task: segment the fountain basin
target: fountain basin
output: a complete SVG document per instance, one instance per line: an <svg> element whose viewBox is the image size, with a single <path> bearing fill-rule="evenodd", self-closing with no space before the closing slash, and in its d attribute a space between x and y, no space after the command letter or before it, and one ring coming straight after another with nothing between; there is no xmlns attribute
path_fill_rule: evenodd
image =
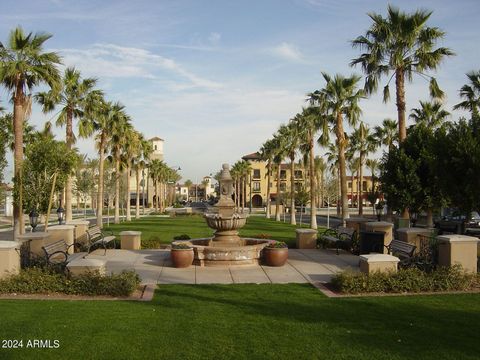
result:
<svg viewBox="0 0 480 360"><path fill-rule="evenodd" d="M218 214L205 214L204 217L209 227L221 232L224 231L236 230L243 227L246 223L246 216L242 214L234 214L228 217L223 217Z"/></svg>
<svg viewBox="0 0 480 360"><path fill-rule="evenodd" d="M194 259L193 264L199 266L221 266L244 265L260 265L261 250L274 240L270 240L249 238L240 238L240 243L232 245L228 244L219 244L212 241L212 238L199 238L201 239L196 239L181 241L174 241L172 244L186 243L194 249Z"/></svg>

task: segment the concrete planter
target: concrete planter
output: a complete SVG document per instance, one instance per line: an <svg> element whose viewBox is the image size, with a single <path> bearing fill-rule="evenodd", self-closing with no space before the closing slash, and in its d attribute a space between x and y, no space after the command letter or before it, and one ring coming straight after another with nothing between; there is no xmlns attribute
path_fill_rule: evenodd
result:
<svg viewBox="0 0 480 360"><path fill-rule="evenodd" d="M267 266L272 266L276 267L283 266L286 262L288 258L288 248L273 248L265 247L263 250L264 261Z"/></svg>
<svg viewBox="0 0 480 360"><path fill-rule="evenodd" d="M173 264L174 268L184 268L188 267L193 264L194 256L193 249L191 248L189 249L171 249L171 257Z"/></svg>

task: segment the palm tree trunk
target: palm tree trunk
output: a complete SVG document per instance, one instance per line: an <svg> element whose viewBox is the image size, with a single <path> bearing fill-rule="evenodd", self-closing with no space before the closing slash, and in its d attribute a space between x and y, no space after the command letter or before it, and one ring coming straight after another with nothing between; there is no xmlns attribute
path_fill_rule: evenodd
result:
<svg viewBox="0 0 480 360"><path fill-rule="evenodd" d="M337 188L337 206L336 213L337 211L337 216L340 217L341 213L341 181L340 172L340 168L338 165L337 172Z"/></svg>
<svg viewBox="0 0 480 360"><path fill-rule="evenodd" d="M114 219L114 223L119 225L120 221L120 159L118 155L117 154L115 161L115 204Z"/></svg>
<svg viewBox="0 0 480 360"><path fill-rule="evenodd" d="M430 207L428 210L427 208L427 215L426 224L427 228L432 228L434 227L433 216L433 211Z"/></svg>
<svg viewBox="0 0 480 360"><path fill-rule="evenodd" d="M271 211L270 206L271 206L270 193L270 187L271 167L271 162L269 159L267 166L267 190L266 209L266 218L269 219L271 215Z"/></svg>
<svg viewBox="0 0 480 360"><path fill-rule="evenodd" d="M337 113L337 123L336 127L338 148L339 155L340 179L341 188L342 208L342 221L344 227L347 218L349 218L348 206L347 191L346 170L345 147L345 138L343 126L343 119L341 113Z"/></svg>
<svg viewBox="0 0 480 360"><path fill-rule="evenodd" d="M322 171L320 181L321 179L321 184L320 201L320 207L323 207L324 205L324 190L325 192L324 185L324 171Z"/></svg>
<svg viewBox="0 0 480 360"><path fill-rule="evenodd" d="M101 229L103 226L103 208L104 186L104 163L105 157L104 150L106 139L106 135L102 132L100 139L99 154L99 179L98 183L97 206L97 224ZM106 215L109 216L109 214Z"/></svg>
<svg viewBox="0 0 480 360"><path fill-rule="evenodd" d="M140 169L137 165L136 172L136 205L135 218L138 219L140 218Z"/></svg>
<svg viewBox="0 0 480 360"><path fill-rule="evenodd" d="M354 174L353 170L351 170L351 189L350 193L351 199L351 205L353 208L354 204Z"/></svg>
<svg viewBox="0 0 480 360"><path fill-rule="evenodd" d="M363 152L360 155L360 159L359 178L359 215L362 216L363 214L363 163L365 155Z"/></svg>
<svg viewBox="0 0 480 360"><path fill-rule="evenodd" d="M406 126L405 113L406 107L405 92L404 83L405 79L405 75L403 69L397 68L395 73L396 79L396 99L398 119L399 133L399 142L403 142L406 137Z"/></svg>
<svg viewBox="0 0 480 360"><path fill-rule="evenodd" d="M295 167L294 158L294 154L291 154L290 159L291 163L290 164L291 178L290 176L291 186L291 197L290 216L291 214L290 224L295 225L296 225L295 208L295 182L294 177Z"/></svg>
<svg viewBox="0 0 480 360"><path fill-rule="evenodd" d="M13 123L14 133L14 175L15 179L14 184L15 191L18 195L18 199L14 202L13 207L14 229L14 239L19 235L25 232L23 216L23 138L23 126L25 113L26 99L22 86L17 86L14 99L14 119Z"/></svg>
<svg viewBox="0 0 480 360"><path fill-rule="evenodd" d="M126 178L127 176L126 183L126 221L131 221L131 215L130 213L131 209L130 200L131 202L130 185L130 165L131 164L127 163L126 170Z"/></svg>
<svg viewBox="0 0 480 360"><path fill-rule="evenodd" d="M310 192L311 214L311 229L317 229L316 207L315 204L315 195L316 189L314 169L314 143L313 134L311 133L309 137L310 143L310 160L309 158L310 164Z"/></svg>
<svg viewBox="0 0 480 360"><path fill-rule="evenodd" d="M154 180L154 184L155 199L154 203L155 207L155 211L158 212L158 206L159 202L158 195L158 180Z"/></svg>
<svg viewBox="0 0 480 360"><path fill-rule="evenodd" d="M281 166L280 162L278 165L277 163L277 187L276 202L275 217L276 221L280 221L281 220L280 213L280 180Z"/></svg>

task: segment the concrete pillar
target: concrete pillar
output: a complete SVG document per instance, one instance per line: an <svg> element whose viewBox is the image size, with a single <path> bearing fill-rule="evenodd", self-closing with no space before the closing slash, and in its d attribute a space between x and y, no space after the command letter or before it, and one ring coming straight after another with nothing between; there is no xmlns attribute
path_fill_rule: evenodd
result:
<svg viewBox="0 0 480 360"><path fill-rule="evenodd" d="M48 232L50 236L46 242L48 244L55 242L62 239L69 245L74 244L75 236L74 238L75 225L56 225L48 227ZM68 253L72 254L74 251L73 246L69 249Z"/></svg>
<svg viewBox="0 0 480 360"><path fill-rule="evenodd" d="M318 232L316 230L310 229L297 229L295 230L296 234L296 247L299 249L315 249L317 245L317 236Z"/></svg>
<svg viewBox="0 0 480 360"><path fill-rule="evenodd" d="M15 241L0 241L0 279L7 277L14 274L18 274L20 270L20 250L22 243Z"/></svg>
<svg viewBox="0 0 480 360"><path fill-rule="evenodd" d="M75 242L82 244L86 244L88 240L86 232L88 230L90 223L88 220L73 220L69 222L66 224L75 226L74 236Z"/></svg>
<svg viewBox="0 0 480 360"><path fill-rule="evenodd" d="M18 236L17 239L20 241L30 241L30 253L37 256L42 257L46 256L42 248L42 247L49 243L49 239L51 234L47 232L30 232Z"/></svg>
<svg viewBox="0 0 480 360"><path fill-rule="evenodd" d="M414 228L401 228L397 229L397 236L398 240L403 241L416 246L415 253L417 253L421 250L422 246L421 241L421 236L428 236L432 235L432 229L412 227Z"/></svg>
<svg viewBox="0 0 480 360"><path fill-rule="evenodd" d="M360 255L360 261L359 266L362 273L370 274L376 272L397 272L398 266L400 259L394 256L386 254L367 254L363 255Z"/></svg>
<svg viewBox="0 0 480 360"><path fill-rule="evenodd" d="M371 219L360 217L354 217L346 219L346 227L349 228L354 229L359 235L360 231L365 231L365 224L372 221Z"/></svg>
<svg viewBox="0 0 480 360"><path fill-rule="evenodd" d="M385 254L389 253L385 246L389 244L392 241L393 237L393 224L388 222L380 221L373 221L375 222L371 222L365 223L365 229L366 231L375 232L382 232L385 234L384 237L384 254Z"/></svg>
<svg viewBox="0 0 480 360"><path fill-rule="evenodd" d="M477 273L477 244L480 240L470 236L455 234L450 235L443 235L437 237L439 244L439 265L444 266L452 266L456 264L461 265L464 271Z"/></svg>
<svg viewBox="0 0 480 360"><path fill-rule="evenodd" d="M119 233L120 237L121 245L121 249L136 250L140 250L141 248L141 232L139 231L123 231Z"/></svg>

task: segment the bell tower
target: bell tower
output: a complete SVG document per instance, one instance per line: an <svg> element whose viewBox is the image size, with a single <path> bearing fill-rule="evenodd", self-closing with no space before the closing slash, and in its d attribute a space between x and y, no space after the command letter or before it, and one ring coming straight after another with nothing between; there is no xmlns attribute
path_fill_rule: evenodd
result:
<svg viewBox="0 0 480 360"><path fill-rule="evenodd" d="M158 137L154 137L149 140L152 144L153 151L150 157L151 160L157 159L163 161L164 157L164 140Z"/></svg>

